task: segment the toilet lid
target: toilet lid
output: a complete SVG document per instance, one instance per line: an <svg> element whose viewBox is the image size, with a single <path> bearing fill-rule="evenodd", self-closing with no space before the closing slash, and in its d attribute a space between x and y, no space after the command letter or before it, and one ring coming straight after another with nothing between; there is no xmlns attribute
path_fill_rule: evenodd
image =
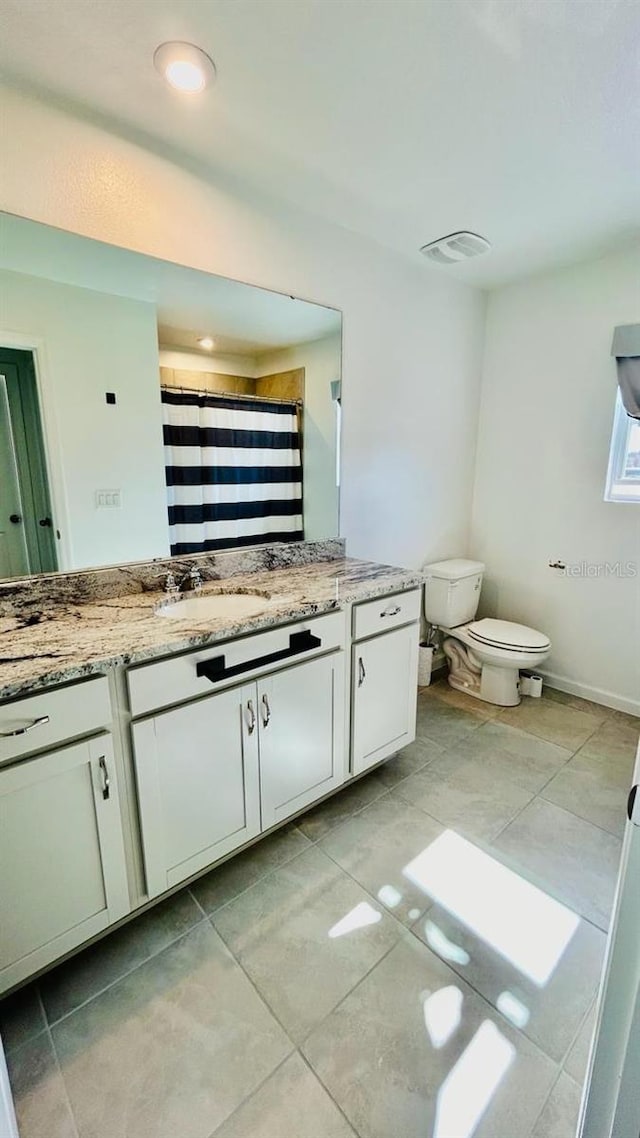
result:
<svg viewBox="0 0 640 1138"><path fill-rule="evenodd" d="M538 651L547 651L550 647L550 641L544 634L526 626L512 622L490 618L486 618L469 625L468 630L470 637L482 643L495 647L517 650Z"/></svg>

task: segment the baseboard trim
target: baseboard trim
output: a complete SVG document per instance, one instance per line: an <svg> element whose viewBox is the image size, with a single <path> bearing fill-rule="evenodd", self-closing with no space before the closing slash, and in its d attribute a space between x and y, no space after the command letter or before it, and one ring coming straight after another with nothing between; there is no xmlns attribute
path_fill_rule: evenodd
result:
<svg viewBox="0 0 640 1138"><path fill-rule="evenodd" d="M622 697L612 692L572 681L569 677L539 670L546 684L550 687L602 705L640 717L640 700L634 700Z"/></svg>

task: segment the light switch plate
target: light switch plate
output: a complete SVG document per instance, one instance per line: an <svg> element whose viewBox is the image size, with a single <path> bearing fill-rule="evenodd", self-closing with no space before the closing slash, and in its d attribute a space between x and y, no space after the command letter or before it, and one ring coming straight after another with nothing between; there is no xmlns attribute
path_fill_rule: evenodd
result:
<svg viewBox="0 0 640 1138"><path fill-rule="evenodd" d="M95 491L95 500L97 509L113 508L118 509L122 508L122 495L120 489L104 489Z"/></svg>

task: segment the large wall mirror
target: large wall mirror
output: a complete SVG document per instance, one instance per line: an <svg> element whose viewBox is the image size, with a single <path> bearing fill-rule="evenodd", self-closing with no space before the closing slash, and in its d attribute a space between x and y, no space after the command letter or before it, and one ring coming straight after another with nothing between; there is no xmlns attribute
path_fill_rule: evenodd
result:
<svg viewBox="0 0 640 1138"><path fill-rule="evenodd" d="M342 314L333 309L144 256L7 214L0 214L0 578L78 569L285 540L322 540L338 534Z"/></svg>

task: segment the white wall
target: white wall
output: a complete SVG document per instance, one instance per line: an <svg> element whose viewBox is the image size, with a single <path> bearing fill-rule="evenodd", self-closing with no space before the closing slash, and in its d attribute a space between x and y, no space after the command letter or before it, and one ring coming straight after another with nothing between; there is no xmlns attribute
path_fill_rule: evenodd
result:
<svg viewBox="0 0 640 1138"><path fill-rule="evenodd" d="M0 270L0 330L18 336L14 346L37 346L37 363L48 445L55 523L61 532L59 567L63 570L168 555L168 539L158 365L156 316L155 305ZM121 489L122 509L96 509L95 492L99 489ZM116 406L106 404L105 392L116 393ZM139 461L140 452L146 455L144 464Z"/></svg>
<svg viewBox="0 0 640 1138"><path fill-rule="evenodd" d="M238 187L203 180L162 155L9 89L3 91L2 171L2 207L14 213L174 261L339 307L344 313L343 369L344 447L341 529L352 555L411 565L467 549L485 297L421 263L412 264L363 238L288 209L244 199Z"/></svg>
<svg viewBox="0 0 640 1138"><path fill-rule="evenodd" d="M338 488L336 484L336 409L331 397L331 382L341 378L341 339L340 334L286 348L281 351L265 353L259 357L259 374L263 375L300 368L305 368L304 416L303 423L304 498L304 517L305 537L309 540L316 540L338 530Z"/></svg>
<svg viewBox="0 0 640 1138"><path fill-rule="evenodd" d="M213 353L205 355L187 350L161 347L159 351L159 364L163 367L179 370L202 372L214 372L219 374L254 378L258 373L255 356L246 355L226 355Z"/></svg>
<svg viewBox="0 0 640 1138"><path fill-rule="evenodd" d="M482 607L498 617L519 620L545 631L553 641L553 653L544 669L566 690L640 713L640 505L605 503L603 498L616 390L615 362L610 355L612 332L616 324L637 322L640 312L640 247L636 245L628 251L516 283L491 294L488 312L471 549L488 565ZM547 565L558 558L567 564L595 566L618 562L631 565L628 576L562 576Z"/></svg>

